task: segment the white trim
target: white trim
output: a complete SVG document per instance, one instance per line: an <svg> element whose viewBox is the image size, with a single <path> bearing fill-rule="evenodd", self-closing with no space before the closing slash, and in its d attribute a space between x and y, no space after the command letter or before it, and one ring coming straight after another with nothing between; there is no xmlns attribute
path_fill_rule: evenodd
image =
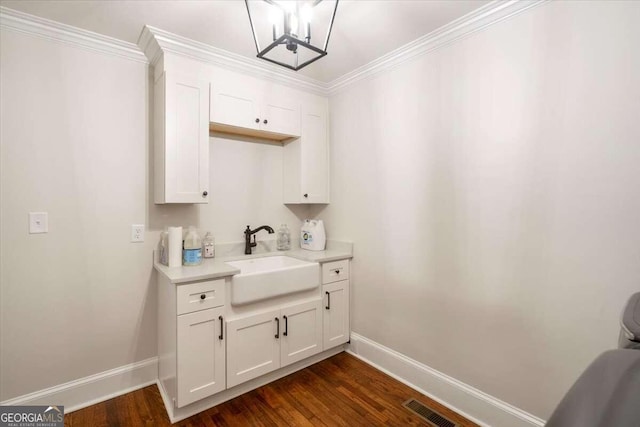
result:
<svg viewBox="0 0 640 427"><path fill-rule="evenodd" d="M413 58L423 55L468 36L489 26L514 16L522 12L547 1L548 0L494 0L494 1L467 14L431 32L360 67L328 83L327 90L329 94L333 94L350 85L362 80L399 65Z"/></svg>
<svg viewBox="0 0 640 427"><path fill-rule="evenodd" d="M110 37L54 21L21 12L5 7L0 6L0 28L11 30L38 37L105 54L112 55L147 64L146 58L136 45Z"/></svg>
<svg viewBox="0 0 640 427"><path fill-rule="evenodd" d="M66 414L74 411L130 392L156 383L157 377L158 357L148 359L99 373L52 387L0 402L0 405L48 405L53 404L64 405Z"/></svg>
<svg viewBox="0 0 640 427"><path fill-rule="evenodd" d="M318 80L305 76L279 66L254 58L250 58L177 35L151 26L145 25L139 38L138 43L139 48L144 52L152 65L159 59L160 52L174 54L208 63L232 70L243 72L251 75L310 92L323 95L327 95L327 84Z"/></svg>
<svg viewBox="0 0 640 427"><path fill-rule="evenodd" d="M545 421L501 400L419 362L356 333L352 332L350 344L347 352L393 377L401 382L439 402L460 414L482 426L544 427Z"/></svg>

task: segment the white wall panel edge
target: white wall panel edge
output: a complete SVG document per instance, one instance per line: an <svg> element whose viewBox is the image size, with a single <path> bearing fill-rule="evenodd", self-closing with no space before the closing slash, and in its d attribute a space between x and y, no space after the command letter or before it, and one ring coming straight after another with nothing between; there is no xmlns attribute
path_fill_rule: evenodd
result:
<svg viewBox="0 0 640 427"><path fill-rule="evenodd" d="M476 423L482 426L544 427L545 421L516 407L404 355L356 333L352 332L350 344L347 351L351 354L421 393L426 395Z"/></svg>
<svg viewBox="0 0 640 427"><path fill-rule="evenodd" d="M81 409L156 383L157 375L158 357L153 357L148 359L123 366L41 390L1 402L0 406L15 405L64 405L66 414Z"/></svg>

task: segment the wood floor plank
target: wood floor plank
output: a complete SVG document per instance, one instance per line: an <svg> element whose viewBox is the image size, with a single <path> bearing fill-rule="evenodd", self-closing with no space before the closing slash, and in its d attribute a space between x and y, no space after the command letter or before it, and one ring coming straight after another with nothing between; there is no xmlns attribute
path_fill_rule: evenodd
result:
<svg viewBox="0 0 640 427"><path fill-rule="evenodd" d="M412 397L457 423L462 427L476 427L478 426L453 411L347 353L341 353L323 361L207 410L173 425L180 427L254 427L305 426L312 427L427 426L427 422L401 405ZM161 427L170 425L158 387L153 385L65 415L65 427L119 427Z"/></svg>

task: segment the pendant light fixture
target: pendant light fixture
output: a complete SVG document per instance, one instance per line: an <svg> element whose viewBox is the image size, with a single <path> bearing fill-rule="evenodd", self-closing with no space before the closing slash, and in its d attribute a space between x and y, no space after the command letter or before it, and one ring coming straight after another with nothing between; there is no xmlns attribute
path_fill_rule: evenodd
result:
<svg viewBox="0 0 640 427"><path fill-rule="evenodd" d="M339 0L245 0L257 52L257 57L296 71L327 55L327 48Z"/></svg>

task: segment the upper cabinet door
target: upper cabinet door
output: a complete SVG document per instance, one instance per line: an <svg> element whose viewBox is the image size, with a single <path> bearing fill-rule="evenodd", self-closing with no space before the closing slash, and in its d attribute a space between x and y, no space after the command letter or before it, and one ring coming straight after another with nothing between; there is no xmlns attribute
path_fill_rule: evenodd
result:
<svg viewBox="0 0 640 427"><path fill-rule="evenodd" d="M214 76L214 80L211 86L210 109L210 121L213 123L241 128L259 130L261 121L259 103L259 84L255 79L245 76L224 71L221 71Z"/></svg>
<svg viewBox="0 0 640 427"><path fill-rule="evenodd" d="M273 83L261 81L248 76L220 69L214 74L211 89L210 121L212 131L276 140L286 140L300 135L300 97L298 92Z"/></svg>
<svg viewBox="0 0 640 427"><path fill-rule="evenodd" d="M314 103L310 103L303 106L302 117L301 156L300 160L301 166L301 181L302 203L329 203L329 155L327 134L328 126L328 116L326 100L324 99Z"/></svg>
<svg viewBox="0 0 640 427"><path fill-rule="evenodd" d="M157 81L155 87L156 136L155 134L155 203L208 203L209 169L209 82L166 71Z"/></svg>
<svg viewBox="0 0 640 427"><path fill-rule="evenodd" d="M301 108L301 134L300 138L285 142L283 148L283 196L285 204L329 203L329 156L328 133L328 103L326 98L310 96L303 100Z"/></svg>
<svg viewBox="0 0 640 427"><path fill-rule="evenodd" d="M300 135L300 124L301 120L300 107L300 98L299 94L285 88L271 84L265 83L260 106L260 116L261 120L260 125L262 130L269 132L286 135L296 136Z"/></svg>

